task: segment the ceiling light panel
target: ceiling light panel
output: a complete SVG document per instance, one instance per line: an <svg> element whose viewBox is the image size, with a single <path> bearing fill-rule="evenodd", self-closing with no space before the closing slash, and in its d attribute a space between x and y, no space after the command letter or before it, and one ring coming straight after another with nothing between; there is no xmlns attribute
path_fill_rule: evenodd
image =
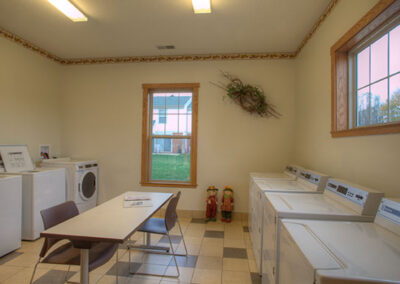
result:
<svg viewBox="0 0 400 284"><path fill-rule="evenodd" d="M194 8L194 13L197 14L211 13L211 0L192 0L193 10Z"/></svg>
<svg viewBox="0 0 400 284"><path fill-rule="evenodd" d="M48 0L49 4L50 3L66 16L70 19L75 22L81 22L86 21L88 20L86 16L80 11L71 3L67 0Z"/></svg>

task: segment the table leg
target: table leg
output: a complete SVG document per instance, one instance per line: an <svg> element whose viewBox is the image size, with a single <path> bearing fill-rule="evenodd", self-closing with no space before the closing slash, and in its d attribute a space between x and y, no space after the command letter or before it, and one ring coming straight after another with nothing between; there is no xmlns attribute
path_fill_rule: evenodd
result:
<svg viewBox="0 0 400 284"><path fill-rule="evenodd" d="M80 283L83 284L88 284L89 282L89 249L80 249Z"/></svg>

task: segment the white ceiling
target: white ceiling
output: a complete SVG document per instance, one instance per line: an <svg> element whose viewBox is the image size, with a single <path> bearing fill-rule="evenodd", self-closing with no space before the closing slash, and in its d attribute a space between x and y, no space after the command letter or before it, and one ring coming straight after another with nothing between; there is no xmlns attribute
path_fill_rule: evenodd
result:
<svg viewBox="0 0 400 284"><path fill-rule="evenodd" d="M46 0L0 0L0 27L19 36L61 58L111 57L130 56L177 55L192 54L288 52L294 52L328 5L331 0L212 0L212 14L195 15L192 10L191 0L71 0L78 8L88 16L88 22L74 23L58 11ZM176 50L157 50L156 45L176 45Z"/></svg>

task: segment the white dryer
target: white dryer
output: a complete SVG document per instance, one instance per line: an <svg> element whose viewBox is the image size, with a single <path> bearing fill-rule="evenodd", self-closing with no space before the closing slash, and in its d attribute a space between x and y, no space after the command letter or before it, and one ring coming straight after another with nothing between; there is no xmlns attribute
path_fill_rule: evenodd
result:
<svg viewBox="0 0 400 284"><path fill-rule="evenodd" d="M67 170L66 181L66 199L74 201L78 207L80 214L96 206L98 197L98 163L94 160L76 160L68 158L60 158L58 159L50 159L42 161L42 165L48 167L63 167Z"/></svg>
<svg viewBox="0 0 400 284"><path fill-rule="evenodd" d="M400 200L383 199L374 222L370 223L335 221L297 220L282 220L281 238L280 277L280 284L290 284L294 283L303 284L340 284L344 283L349 284L386 283L400 283Z"/></svg>
<svg viewBox="0 0 400 284"><path fill-rule="evenodd" d="M0 175L0 257L13 251L21 247L21 229L22 207L22 181L21 176Z"/></svg>
<svg viewBox="0 0 400 284"><path fill-rule="evenodd" d="M257 202L256 193L256 187L254 183L257 180L296 180L299 174L302 167L295 165L287 165L284 172L278 173L269 173L251 172L250 174L249 192L248 227L250 234L252 231L252 226L255 221L255 214L256 216L255 207L255 202Z"/></svg>
<svg viewBox="0 0 400 284"><path fill-rule="evenodd" d="M252 196L253 200L251 206L252 210L251 225L250 225L252 229L250 233L255 260L260 273L261 275L262 267L263 225L264 192L277 192L300 193L322 193L328 179L327 175L313 171L300 168L298 178L295 180L261 179L254 180L254 186Z"/></svg>
<svg viewBox="0 0 400 284"><path fill-rule="evenodd" d="M26 145L0 145L0 152L6 171L5 175L20 175L22 179L22 240L34 240L39 238L41 233L44 229L40 211L59 204L65 202L65 168L35 168Z"/></svg>
<svg viewBox="0 0 400 284"><path fill-rule="evenodd" d="M269 192L265 193L264 218L263 250L262 283L278 283L280 271L279 269L280 247L279 239L282 219L304 219L327 220L339 220L369 222L373 222L381 200L383 196L383 193L361 186L337 179L329 179L325 191L321 194L305 194L287 193Z"/></svg>

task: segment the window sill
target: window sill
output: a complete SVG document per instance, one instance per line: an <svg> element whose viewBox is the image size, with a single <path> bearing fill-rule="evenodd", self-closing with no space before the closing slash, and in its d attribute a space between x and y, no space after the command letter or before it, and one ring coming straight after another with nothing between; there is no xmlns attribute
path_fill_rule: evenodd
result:
<svg viewBox="0 0 400 284"><path fill-rule="evenodd" d="M154 187L166 187L183 188L196 188L197 186L197 184L185 183L167 183L149 182L141 182L142 187L143 186Z"/></svg>
<svg viewBox="0 0 400 284"><path fill-rule="evenodd" d="M400 133L400 123L392 123L390 124L382 125L378 126L360 127L346 130L338 131L331 131L332 138L345 137L359 136L374 135L385 134Z"/></svg>

